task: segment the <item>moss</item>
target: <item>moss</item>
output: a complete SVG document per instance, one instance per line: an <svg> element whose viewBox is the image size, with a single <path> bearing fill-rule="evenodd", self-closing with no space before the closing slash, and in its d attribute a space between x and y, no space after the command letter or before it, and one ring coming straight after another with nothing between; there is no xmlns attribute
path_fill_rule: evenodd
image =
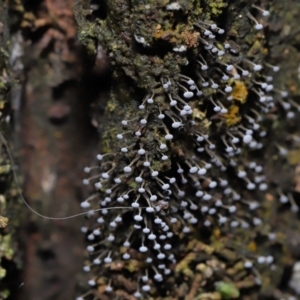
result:
<svg viewBox="0 0 300 300"><path fill-rule="evenodd" d="M205 43L200 40L203 29L196 29L196 23L202 21L221 22L227 32L214 45L220 50L225 48L225 41L231 45L231 50L211 63L210 67L216 68L216 73L226 68L225 64L239 66L245 58L249 59L247 67L252 73L253 69L252 62L264 64L267 56L271 54L265 35L253 29L253 25L246 15L253 1L177 1L181 8L175 11L168 11L165 7L172 1L131 1L131 7L127 1L108 1L108 12L107 19L99 21L92 34L105 45L114 70L112 78L113 82L107 107L103 129L103 152L119 153L114 137L116 133L132 129L124 141L124 145L135 145L132 152L120 160L116 154L116 162L121 165L130 162L139 147L145 147L151 160L151 168L163 174L159 179L169 180L171 176L176 176L178 186L186 191L186 199L202 204L194 197L196 184L200 184L204 191L212 178L222 178L228 169L230 174L228 179L238 194L242 195L242 200L255 198L262 206L253 213L246 204L247 201L236 201L236 221L249 220L251 230L242 227L233 229L229 225L219 226L216 216L202 214L198 221L197 225L187 224L185 229L191 231L189 236L180 227L182 215L178 223L171 226L176 236L176 254L179 259L174 265L175 274L168 278L165 285L177 283L175 294L187 294L187 289L191 288L192 299L234 299L247 294L243 289L256 290L259 278L254 273L250 275L244 264L246 256L254 261L254 255L264 255L277 244L280 248L284 242L279 235L274 241L267 242L269 233L277 227L270 223L274 216L274 202L260 194L253 194L236 178L230 173L236 171L234 165L228 163L230 156L223 153L213 158L228 167L223 173L213 169L209 177L202 177L197 181L187 171L197 157L204 158L214 152L196 153L206 150L198 145L195 137L207 134L215 147L223 149L222 137L227 134L228 128L236 128L253 111L255 103L259 102L254 87L259 88L253 80L257 76L253 73L250 77L242 76L238 79L231 79L228 83L232 88L230 103L226 102L227 114L213 114L213 105L207 104L212 99L218 98L213 87L201 88L203 95L192 101L185 100L192 108L191 120L195 123L191 130L187 125L184 132L173 130L170 126L178 114L175 108L170 107L171 95L179 95L181 86L173 84L180 81L183 86L182 74L197 79L197 84L201 87L201 73L199 66L200 53L208 60L212 57L204 51ZM243 170L248 168L248 163L255 159L256 152L241 146L241 156L235 162ZM262 291L275 287L270 279L272 271L267 266L258 271L262 276ZM157 286L154 282L148 299L155 295L161 299L167 299L173 292L171 288L161 287L166 296L159 296ZM136 249L141 241L141 233L135 241L132 251L133 263L144 257ZM167 163L161 161L160 143L167 143L168 147L165 153L170 157ZM277 274L282 274L283 268L282 257L287 253L287 249L280 249L276 258L280 261ZM132 127L122 128L120 120L137 118ZM139 268L146 268L136 263L136 268L131 268L131 278L140 278ZM123 183L136 190L139 186L133 182L130 173ZM161 110L165 112L167 121L162 123L155 119ZM181 178L176 172L178 165L183 165L185 177ZM155 95L155 105L147 105L146 100L151 94ZM149 123L146 127L140 126L139 119L146 116ZM204 228L202 218L214 225L212 230ZM206 279L201 288L196 284L200 274ZM164 138L169 130L174 136L174 141L169 141ZM288 85L296 91L298 87L291 77ZM139 139L135 137L136 130L145 130L143 136ZM178 198L170 200L170 205L180 207ZM168 80L173 81L168 90L161 87ZM208 78L212 80L220 76L208 71ZM147 187L151 189L158 184L153 178ZM176 52L178 46L186 46L186 51ZM258 160L264 160L264 150L261 150ZM180 184L186 176L187 188ZM256 78L262 79L267 73L260 73ZM137 163L137 170L135 176L141 169L141 163ZM254 220L258 223L256 228L251 227ZM164 198L163 191L158 189L160 197ZM129 212L125 212L128 219L133 215ZM142 104L148 108L144 110L138 107ZM218 276L225 280L218 283ZM211 293L213 285L217 290ZM217 148L216 153L222 153ZM217 194L216 198L224 196ZM178 107L182 108L181 102Z"/></svg>
<svg viewBox="0 0 300 300"><path fill-rule="evenodd" d="M235 299L239 297L240 295L240 293L238 289L232 284L224 282L218 282L217 284L216 282L216 287L217 291L221 294L223 300L224 299Z"/></svg>
<svg viewBox="0 0 300 300"><path fill-rule="evenodd" d="M208 1L208 6L210 7L211 11L211 13L215 15L219 15L222 14L223 10L228 6L227 1L219 0L215 0L213 1Z"/></svg>
<svg viewBox="0 0 300 300"><path fill-rule="evenodd" d="M0 300L5 299L9 296L12 286L6 283L7 277L12 276L11 271L15 270L16 266L20 267L19 254L16 241L16 231L19 225L19 219L15 217L19 211L18 194L12 178L12 162L8 159L7 150L1 138L0 153L0 171L2 190L0 197L0 277L1 281L0 290ZM0 87L0 115L1 113L0 128L1 134L9 141L10 128L5 120L6 116L11 114L9 99L12 87L15 83L12 78L8 60L9 60L9 32L8 7L7 1L0 1ZM23 12L23 5L17 1L15 1L10 4L21 13ZM5 259L5 267L2 265Z"/></svg>

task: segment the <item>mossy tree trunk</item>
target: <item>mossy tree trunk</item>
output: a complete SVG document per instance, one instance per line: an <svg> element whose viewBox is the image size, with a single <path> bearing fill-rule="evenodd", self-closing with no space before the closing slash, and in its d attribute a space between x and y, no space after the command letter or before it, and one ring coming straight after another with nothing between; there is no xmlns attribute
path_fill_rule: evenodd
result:
<svg viewBox="0 0 300 300"><path fill-rule="evenodd" d="M149 88L156 88L148 75L152 67L144 59L148 53L132 52L128 40L133 38L127 23L130 19L128 1L102 1L99 9L91 10L88 1L78 0L45 0L36 2L15 0L10 3L10 26L8 22L9 12L6 1L0 0L0 105L6 107L9 100L8 90L12 90L12 113L15 117L15 147L22 173L24 193L29 203L39 212L48 216L65 216L81 212L78 203L88 195L81 185L83 166L93 165L98 145L97 130L103 140L101 147L104 152L116 147L114 138L121 120L134 116L136 104L131 100L141 98ZM79 229L85 223L81 218L65 221L49 221L35 215L24 206L22 210L22 217L16 216L17 205L16 192L14 187L8 195L13 202L8 209L1 207L0 215L9 217L10 226L0 231L1 238L10 236L16 226L20 226L19 237L14 234L14 240L20 242L13 247L9 237L5 261L15 259L9 272L15 272L16 266L22 267L22 277L16 279L11 273L0 292L9 289L19 299L74 299L76 283L80 285L83 279L80 271L83 265L85 245ZM271 16L267 28L267 45L261 40L264 48L252 54L267 56L275 63L279 64L283 71L274 76L274 85L289 91L297 103L300 96L299 63L300 35L297 24L300 5L292 1L261 1L263 5L270 5ZM292 139L299 133L299 126L280 117L274 121L273 115L269 113L267 122L273 130L267 142L268 146L260 158L270 182L281 186L285 190L299 193L298 178L294 173L299 163L299 145ZM283 296L279 284L283 271L289 268L299 257L297 250L300 244L299 230L300 226L297 217L287 210L279 212L274 209L274 200L268 192L263 199L266 211L265 220L277 228L279 233L279 243L277 271L263 273L263 295L269 295L274 298ZM227 1L200 1L207 4L206 17L221 15L220 22L226 18L229 35L238 42L240 48L249 48L256 38L252 35L242 35L250 30L250 25L241 18L251 6L252 1L230 1L227 7ZM288 162L280 159L273 149L279 144L289 146ZM112 74L103 74L107 66L104 47L112 63ZM12 73L8 69L8 44L9 39L13 58L11 63ZM257 293L253 292L247 299L257 299ZM4 153L3 166L10 166ZM178 72L170 59L170 70ZM152 70L154 77L161 71L157 68ZM10 183L9 172L2 177ZM104 100L109 89L108 104ZM116 50L121 43L120 53ZM0 298L6 297L4 291ZM189 291L191 298L194 291ZM91 120L96 129L90 125ZM279 179L278 172L283 174ZM264 244L258 246L263 249ZM25 284L18 289L21 283Z"/></svg>

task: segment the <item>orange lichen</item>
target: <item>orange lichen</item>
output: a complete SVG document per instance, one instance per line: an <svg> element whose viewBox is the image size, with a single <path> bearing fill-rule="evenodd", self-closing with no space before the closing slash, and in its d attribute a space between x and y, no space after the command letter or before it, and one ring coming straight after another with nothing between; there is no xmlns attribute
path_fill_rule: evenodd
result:
<svg viewBox="0 0 300 300"><path fill-rule="evenodd" d="M217 228L213 230L213 236L218 239L222 238L221 237L221 232L219 228Z"/></svg>
<svg viewBox="0 0 300 300"><path fill-rule="evenodd" d="M154 37L158 39L161 38L164 32L162 29L161 25L159 23L155 28L153 35Z"/></svg>
<svg viewBox="0 0 300 300"><path fill-rule="evenodd" d="M239 113L239 107L235 105L233 105L228 108L228 112L224 115L225 121L227 125L228 126L232 126L240 122L241 118L240 114Z"/></svg>
<svg viewBox="0 0 300 300"><path fill-rule="evenodd" d="M234 83L233 91L232 91L231 95L233 98L233 99L242 103L245 103L247 99L248 93L248 91L244 82L237 80Z"/></svg>
<svg viewBox="0 0 300 300"><path fill-rule="evenodd" d="M155 39L159 39L168 40L173 37L174 33L172 30L167 29L163 29L161 25L159 24L157 24L153 32L153 36Z"/></svg>
<svg viewBox="0 0 300 300"><path fill-rule="evenodd" d="M257 249L257 244L253 241L252 241L248 244L248 248L251 252L255 252Z"/></svg>
<svg viewBox="0 0 300 300"><path fill-rule="evenodd" d="M185 44L188 48L195 47L197 47L199 43L199 38L200 34L201 33L197 32L186 31L182 33L183 40Z"/></svg>
<svg viewBox="0 0 300 300"><path fill-rule="evenodd" d="M197 47L199 43L199 39L200 33L182 29L181 26L176 26L175 30L166 28L162 28L161 24L157 24L154 29L153 32L152 36L156 39L168 40L169 41L174 44L182 43L186 45L189 48L193 47Z"/></svg>

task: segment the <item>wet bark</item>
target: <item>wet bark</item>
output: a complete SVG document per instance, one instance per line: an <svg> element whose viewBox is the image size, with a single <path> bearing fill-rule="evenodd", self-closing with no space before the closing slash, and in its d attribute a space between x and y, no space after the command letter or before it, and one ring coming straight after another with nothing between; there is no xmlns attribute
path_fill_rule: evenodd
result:
<svg viewBox="0 0 300 300"><path fill-rule="evenodd" d="M61 217L68 216L81 212L79 204L86 196L82 188L83 167L91 164L96 152L96 132L90 122L90 105L95 93L88 90L86 77L91 76L84 72L81 49L76 37L76 27L73 18L73 1L67 0L60 1L47 0L36 2L24 2L24 6L11 6L14 16L18 15L17 28L12 27L12 37L15 42L15 47L20 47L18 62L21 66L16 72L22 88L14 90L15 139L18 149L18 159L22 172L24 196L31 206L42 215L53 217ZM22 251L23 259L21 282L25 283L18 291L17 299L74 299L76 282L80 281L80 272L82 268L84 256L84 238L80 232L85 217L59 221L48 220L36 215L24 207L20 231L21 246L19 250Z"/></svg>
<svg viewBox="0 0 300 300"><path fill-rule="evenodd" d="M81 212L79 204L86 196L86 192L82 187L83 167L92 165L98 144L96 131L90 121L94 112L97 117L93 124L101 128L101 112L104 99L101 95L101 83L106 65L101 56L102 51L92 36L82 40L85 47L85 56L77 39L77 30L73 17L73 0L43 0L34 4L30 1L24 2L24 6L18 1L14 1L11 7L11 13L15 20L11 29L12 41L22 49L15 56L12 67L19 82L13 89L12 105L14 110L16 151L22 172L24 194L30 205L41 214L52 217L62 217ZM35 215L24 207L22 211L20 238L21 243L17 251L23 255L22 279L17 279L10 288L14 299L59 299L74 299L76 287L83 280L81 270L83 265L85 244L79 228L84 224L83 217L64 221L46 220ZM300 95L299 75L294 62L299 62L299 32L296 25L298 20L291 11L291 2L274 1L273 11L276 17L270 20L271 49L270 56L275 62L285 60L284 71L280 77L274 78L277 84L288 87L294 94L296 98ZM291 244L299 227L298 221L287 213L280 216L276 215L272 220L282 226L281 231L288 233L288 240ZM273 182L279 181L277 174L282 168L282 161L266 160L267 172ZM295 250L300 243L296 243L287 250L285 265L290 267L299 256ZM280 124L280 130L275 131L272 140L285 141L287 131L291 127ZM286 174L285 185L290 190L294 167L300 162L283 168ZM86 72L85 67L90 68L98 50L99 57L92 72ZM1 13L5 2L0 0L0 16L8 15L7 11ZM91 103L97 98L97 111L91 111ZM90 7L83 1L77 1L85 10ZM274 152L266 150L266 157L273 157ZM0 59L0 69L4 68ZM25 283L19 289L19 283ZM79 26L79 30L87 28Z"/></svg>

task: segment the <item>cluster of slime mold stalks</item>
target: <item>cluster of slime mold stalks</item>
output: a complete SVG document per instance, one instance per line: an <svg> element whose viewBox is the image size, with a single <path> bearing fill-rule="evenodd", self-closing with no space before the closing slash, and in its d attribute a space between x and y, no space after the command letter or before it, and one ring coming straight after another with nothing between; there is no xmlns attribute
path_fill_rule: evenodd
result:
<svg viewBox="0 0 300 300"><path fill-rule="evenodd" d="M279 67L267 62L266 38L264 33L270 12L252 1L242 9L242 25L235 30L227 30L228 22L235 24L239 20L227 20L221 8L200 6L200 1L132 1L130 6L127 1L108 1L108 19L100 21L99 40L106 47L116 75L122 73L142 92L132 94L132 101L128 102L110 136L110 141L97 156L98 164L84 168L90 176L83 180L84 184L92 187L91 195L80 204L91 213L82 229L89 242L87 249L89 259L83 269L90 274L89 284L92 289L76 299L100 299L105 294L116 299L184 299L188 294L191 299L200 299L198 295L206 295L207 299L215 299L219 296L237 298L244 289L258 289L263 284L261 274L266 270L276 269L276 260L272 249L277 237L271 225L264 223L263 195L269 189L263 167L255 158L264 146L263 141L268 133L262 122L265 116L276 107L286 112L287 118L294 118L299 105L290 100L287 92L274 87L272 74L280 71ZM298 208L292 196L277 190L280 203L290 203L291 210L297 212ZM238 29L246 36L250 40L241 47ZM264 241L264 248L256 252L256 240ZM112 98L108 105L113 112L114 106ZM120 21L127 32L117 28ZM285 155L283 148L279 148L280 154ZM220 7L226 5L220 0ZM144 94L140 99L136 94ZM224 295L226 288L229 294ZM99 212L92 211L101 208Z"/></svg>

